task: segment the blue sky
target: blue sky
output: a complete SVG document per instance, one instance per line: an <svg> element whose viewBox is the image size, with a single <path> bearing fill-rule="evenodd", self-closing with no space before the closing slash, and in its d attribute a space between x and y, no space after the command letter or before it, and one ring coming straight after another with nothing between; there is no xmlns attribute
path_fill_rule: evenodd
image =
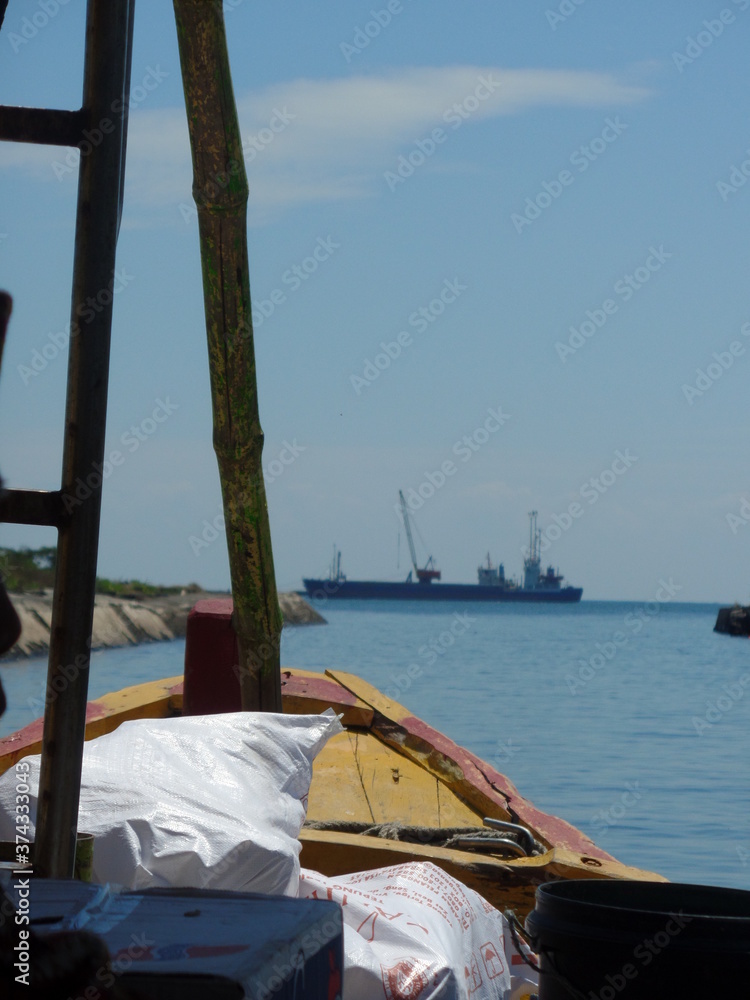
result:
<svg viewBox="0 0 750 1000"><path fill-rule="evenodd" d="M648 600L670 579L680 600L749 600L750 492L746 456L750 324L748 223L750 158L746 67L750 1L670 5L536 2L451 4L438 0L346 5L231 1L225 18L250 186L249 241L266 477L278 586L288 590L325 571L336 542L349 578L402 579L409 568L394 506L400 489L424 500L414 519L446 581L472 581L487 551L512 574L520 573L529 510L536 509L545 535L545 556L590 598ZM190 206L191 170L171 3L155 0L137 8L125 211L118 252L107 450L125 455L105 483L99 568L101 575L226 588L230 579L223 539L212 540L221 499L212 442L197 225ZM0 212L1 282L16 298L0 391L3 473L11 486L58 487L77 170L67 150L3 145ZM0 102L74 108L80 103L84 5L11 1L0 37ZM54 532L2 525L0 544L52 544ZM505 417L485 430L491 410Z"/></svg>

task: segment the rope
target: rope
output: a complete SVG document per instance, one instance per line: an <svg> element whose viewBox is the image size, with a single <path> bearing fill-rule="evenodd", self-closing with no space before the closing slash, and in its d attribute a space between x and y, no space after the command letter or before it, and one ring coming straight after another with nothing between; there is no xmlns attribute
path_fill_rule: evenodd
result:
<svg viewBox="0 0 750 1000"><path fill-rule="evenodd" d="M361 822L317 821L309 821L304 824L307 829L312 829L370 836L391 840L451 848L462 838L468 837L485 840L489 843L510 839L518 844L518 836L512 832L497 831L483 827L462 827L440 828L427 826L409 825L393 822L375 825Z"/></svg>

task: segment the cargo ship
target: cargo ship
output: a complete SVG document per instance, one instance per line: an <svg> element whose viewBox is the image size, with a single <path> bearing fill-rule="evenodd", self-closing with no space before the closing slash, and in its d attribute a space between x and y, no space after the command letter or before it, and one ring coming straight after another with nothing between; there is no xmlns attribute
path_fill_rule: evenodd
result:
<svg viewBox="0 0 750 1000"><path fill-rule="evenodd" d="M313 599L442 601L576 603L581 600L583 589L563 584L564 578L552 565L542 572L541 553L541 533L537 526L537 511L530 512L530 534L528 551L524 559L524 574L522 583L506 577L503 564L493 566L488 553L485 565L478 567L478 582L474 584L441 583L441 571L436 568L432 555L421 569L418 565L411 528L409 511L402 492L399 492L402 517L411 557L412 567L405 581L365 581L349 580L341 569L341 552L335 549L328 577L324 579L304 578L303 582L306 594Z"/></svg>

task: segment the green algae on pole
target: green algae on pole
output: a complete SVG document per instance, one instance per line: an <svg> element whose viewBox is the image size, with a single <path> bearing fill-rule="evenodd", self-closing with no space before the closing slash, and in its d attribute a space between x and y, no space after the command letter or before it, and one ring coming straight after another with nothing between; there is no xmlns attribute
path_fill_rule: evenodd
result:
<svg viewBox="0 0 750 1000"><path fill-rule="evenodd" d="M243 710L281 711L280 658L281 618L275 580L268 514L261 463L263 436L259 418L250 293L246 227L248 187L229 65L221 0L173 0L194 172L193 195L197 206L213 409L214 443L221 480L234 604L234 623L239 642L240 662L239 667Z"/></svg>

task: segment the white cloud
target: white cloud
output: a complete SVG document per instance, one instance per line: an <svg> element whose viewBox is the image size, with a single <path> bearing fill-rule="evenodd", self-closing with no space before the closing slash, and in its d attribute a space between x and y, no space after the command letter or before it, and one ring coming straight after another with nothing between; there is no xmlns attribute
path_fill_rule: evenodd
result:
<svg viewBox="0 0 750 1000"><path fill-rule="evenodd" d="M256 219L289 205L372 196L382 187L382 172L392 168L400 151L438 126L452 132L444 117L457 105L463 105L466 125L548 107L617 107L643 100L650 91L620 82L610 74L579 71L534 69L506 70L492 67L454 66L438 68L411 68L377 76L359 76L322 80L300 79L278 84L239 98L238 111L251 188L251 202ZM130 211L192 202L190 153L185 115L183 108L143 109L135 109L131 117L128 147L127 202ZM0 166L22 168L53 181L52 158L65 153L41 147L5 145L0 151ZM477 103L474 94L484 80L483 99ZM74 170L63 181L74 183Z"/></svg>
<svg viewBox="0 0 750 1000"><path fill-rule="evenodd" d="M517 113L539 106L610 106L631 103L646 96L645 89L619 84L611 75L571 71L529 70L505 70L489 67L462 66L457 67L412 69L384 76L357 77L328 80L298 80L272 87L240 102L240 116L250 129L264 121L275 108L285 107L298 116L281 137L277 147L293 147L308 159L316 157L330 161L332 152L346 160L361 158L361 147L389 145L418 137L420 131L441 123L445 113L474 94L481 81L489 82L491 92L470 115L472 121Z"/></svg>

